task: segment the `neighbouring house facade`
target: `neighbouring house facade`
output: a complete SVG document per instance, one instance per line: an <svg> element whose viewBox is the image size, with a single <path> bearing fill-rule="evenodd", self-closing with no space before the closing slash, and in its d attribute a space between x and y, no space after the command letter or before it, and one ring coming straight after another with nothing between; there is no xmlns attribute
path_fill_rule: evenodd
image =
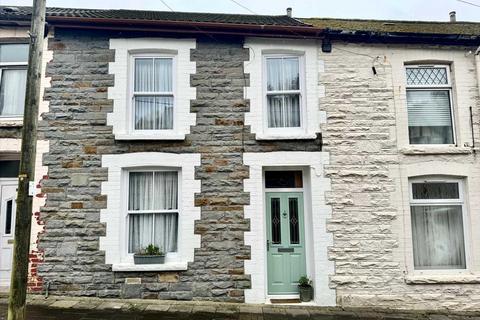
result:
<svg viewBox="0 0 480 320"><path fill-rule="evenodd" d="M51 8L47 9L48 37L44 53L44 86L40 125L37 208L33 217L31 291L61 295L270 303L271 299L298 298L297 280L307 274L315 289L314 304L325 306L375 306L405 308L479 309L480 278L479 221L480 168L475 141L480 141L479 119L480 101L480 23L427 23L321 19L294 19L288 16L257 16ZM14 160L18 157L21 122L11 116L14 104L2 92L0 104L0 141L1 185L9 188L0 208L1 237L8 236L12 219L15 175ZM0 8L3 26L0 41L1 90L14 92L8 72L23 70L19 61L4 67L2 49L25 42L29 8ZM135 264L133 255L152 243L166 252L164 264Z"/></svg>

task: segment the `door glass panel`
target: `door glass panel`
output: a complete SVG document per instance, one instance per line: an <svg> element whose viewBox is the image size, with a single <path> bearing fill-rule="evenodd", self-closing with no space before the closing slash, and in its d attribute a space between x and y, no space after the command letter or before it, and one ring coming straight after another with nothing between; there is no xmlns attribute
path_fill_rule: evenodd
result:
<svg viewBox="0 0 480 320"><path fill-rule="evenodd" d="M271 225L272 231L272 242L273 244L277 244L281 243L281 227L280 206L280 198L272 198L271 201L271 217L272 221Z"/></svg>
<svg viewBox="0 0 480 320"><path fill-rule="evenodd" d="M303 188L302 171L298 170L299 171L265 171L265 188Z"/></svg>
<svg viewBox="0 0 480 320"><path fill-rule="evenodd" d="M7 201L6 202L6 214L5 231L5 235L7 235L11 234L12 230L12 221L13 201L12 199Z"/></svg>
<svg viewBox="0 0 480 320"><path fill-rule="evenodd" d="M298 204L298 199L296 198L289 198L289 211L290 215L289 219L290 227L290 243L293 244L299 244L300 242L299 227Z"/></svg>
<svg viewBox="0 0 480 320"><path fill-rule="evenodd" d="M20 161L16 160L3 160L1 161L0 162L0 178L18 177L19 167Z"/></svg>

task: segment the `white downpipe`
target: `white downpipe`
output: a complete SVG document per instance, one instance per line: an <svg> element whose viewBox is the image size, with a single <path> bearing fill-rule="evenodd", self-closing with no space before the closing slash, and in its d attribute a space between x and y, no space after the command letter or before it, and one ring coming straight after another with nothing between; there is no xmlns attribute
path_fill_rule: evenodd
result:
<svg viewBox="0 0 480 320"><path fill-rule="evenodd" d="M476 69L477 83L478 90L480 96L480 45L475 52L474 56Z"/></svg>

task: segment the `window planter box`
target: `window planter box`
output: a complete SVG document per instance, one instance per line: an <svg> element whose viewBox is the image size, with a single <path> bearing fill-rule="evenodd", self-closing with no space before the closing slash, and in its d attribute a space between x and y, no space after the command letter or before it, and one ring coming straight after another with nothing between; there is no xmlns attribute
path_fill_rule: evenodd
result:
<svg viewBox="0 0 480 320"><path fill-rule="evenodd" d="M164 264L165 260L165 255L138 255L134 254L134 263L137 264Z"/></svg>

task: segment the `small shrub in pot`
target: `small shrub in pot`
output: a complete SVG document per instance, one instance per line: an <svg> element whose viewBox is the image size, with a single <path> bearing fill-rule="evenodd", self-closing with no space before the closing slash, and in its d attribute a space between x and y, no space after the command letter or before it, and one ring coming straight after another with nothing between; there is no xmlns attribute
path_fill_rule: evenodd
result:
<svg viewBox="0 0 480 320"><path fill-rule="evenodd" d="M313 288L311 285L312 281L306 276L301 276L298 282L298 286L300 295L300 300L303 302L308 302L312 300L313 298Z"/></svg>

